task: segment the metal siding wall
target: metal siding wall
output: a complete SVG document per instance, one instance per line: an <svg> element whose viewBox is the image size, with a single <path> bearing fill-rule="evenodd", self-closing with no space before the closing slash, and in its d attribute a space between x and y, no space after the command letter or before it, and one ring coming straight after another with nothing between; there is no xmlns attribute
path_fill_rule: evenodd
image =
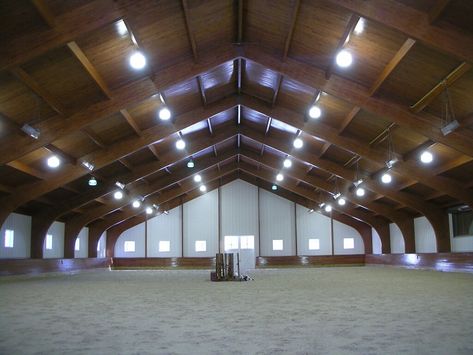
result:
<svg viewBox="0 0 473 355"><path fill-rule="evenodd" d="M8 217L0 229L0 258L29 258L30 256L31 226L31 222L32 218L29 216L15 213L11 213ZM4 248L5 229L14 230L14 248Z"/></svg>
<svg viewBox="0 0 473 355"><path fill-rule="evenodd" d="M140 224L129 229L122 233L117 240L115 245L115 249L114 253L115 257L145 257L144 247L145 249L145 227L144 223L140 223ZM124 241L135 241L135 252L124 252Z"/></svg>
<svg viewBox="0 0 473 355"><path fill-rule="evenodd" d="M334 220L334 255L359 254L364 254L364 244L363 240L357 230L356 230L350 226L346 225ZM354 238L354 249L344 249L343 246L344 238Z"/></svg>
<svg viewBox="0 0 473 355"><path fill-rule="evenodd" d="M181 216L180 207L173 208L175 209L170 210L168 215L162 214L149 220L148 221L148 254L147 252L148 257L181 257ZM159 252L159 241L170 241L170 252Z"/></svg>
<svg viewBox="0 0 473 355"><path fill-rule="evenodd" d="M258 235L258 188L255 186L240 180L235 181L226 185L221 188L221 229L222 233L221 238L221 250L224 250L224 236L229 235L251 235L255 236L255 251L257 255Z"/></svg>
<svg viewBox="0 0 473 355"><path fill-rule="evenodd" d="M403 237L401 232L397 225L396 225L392 223L389 225L390 231L390 236L391 252L392 254L401 253L405 253L405 246Z"/></svg>
<svg viewBox="0 0 473 355"><path fill-rule="evenodd" d="M372 228L372 236L373 250L373 254L382 254L382 245L381 240L378 234L374 228Z"/></svg>
<svg viewBox="0 0 473 355"><path fill-rule="evenodd" d="M295 222L294 203L264 190L260 190L260 208L261 230L260 228L261 237L260 241L261 245L261 252L262 256L284 256L295 255ZM272 243L273 239L283 239L283 251L272 251Z"/></svg>
<svg viewBox="0 0 473 355"><path fill-rule="evenodd" d="M437 246L435 234L431 224L429 222L426 217L420 217L414 219L415 241L415 249L416 253L437 253Z"/></svg>
<svg viewBox="0 0 473 355"><path fill-rule="evenodd" d="M316 212L312 213L308 213L308 208L298 205L296 208L297 214L298 246L299 255L331 255L331 231L330 218L321 214ZM320 250L309 250L309 238L318 238L320 242Z"/></svg>
<svg viewBox="0 0 473 355"><path fill-rule="evenodd" d="M214 257L218 250L218 190L214 190L184 204L184 249L184 257ZM195 240L206 240L207 244L207 252L195 252Z"/></svg>
<svg viewBox="0 0 473 355"><path fill-rule="evenodd" d="M78 236L79 240L80 240L79 245L80 250L78 251L74 251L74 258L87 258L88 256L88 228L86 228L88 227L82 228Z"/></svg>
<svg viewBox="0 0 473 355"><path fill-rule="evenodd" d="M48 258L64 258L64 238L65 224L61 222L54 222L49 229L47 233L52 235L52 249L47 251L45 247L46 237L43 246L43 258L47 259Z"/></svg>

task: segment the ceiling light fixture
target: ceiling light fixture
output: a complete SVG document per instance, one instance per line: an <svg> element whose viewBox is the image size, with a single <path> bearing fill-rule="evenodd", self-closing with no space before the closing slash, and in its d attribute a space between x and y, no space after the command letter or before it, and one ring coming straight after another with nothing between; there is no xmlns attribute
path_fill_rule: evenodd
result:
<svg viewBox="0 0 473 355"><path fill-rule="evenodd" d="M98 183L95 177L91 177L88 181L88 185L91 186L97 186Z"/></svg>
<svg viewBox="0 0 473 355"><path fill-rule="evenodd" d="M329 213L330 212L332 211L332 206L329 204L324 206L326 207L324 208L325 212Z"/></svg>
<svg viewBox="0 0 473 355"><path fill-rule="evenodd" d="M180 140L176 141L175 145L178 150L183 150L186 146L186 144L184 140L182 139L178 139Z"/></svg>
<svg viewBox="0 0 473 355"><path fill-rule="evenodd" d="M286 158L283 163L283 166L286 168L290 168L292 165L292 161L288 158Z"/></svg>
<svg viewBox="0 0 473 355"><path fill-rule="evenodd" d="M166 121L170 119L171 117L171 111L165 106L159 110L159 111L158 115L161 120Z"/></svg>
<svg viewBox="0 0 473 355"><path fill-rule="evenodd" d="M384 184L388 184L392 182L392 176L387 172L386 172L382 175L381 180Z"/></svg>
<svg viewBox="0 0 473 355"><path fill-rule="evenodd" d="M125 184L118 181L114 184L117 186L117 187L123 190L125 188Z"/></svg>
<svg viewBox="0 0 473 355"><path fill-rule="evenodd" d="M116 27L117 31L120 36L124 36L128 34L128 30L126 25L124 21L122 20L120 20L116 22Z"/></svg>
<svg viewBox="0 0 473 355"><path fill-rule="evenodd" d="M146 59L144 55L141 52L137 51L131 55L129 59L129 63L132 68L136 70L140 70L144 68L146 65Z"/></svg>
<svg viewBox="0 0 473 355"><path fill-rule="evenodd" d="M147 214L149 215L153 213L153 208L149 206L148 207L147 206L145 210L146 214Z"/></svg>
<svg viewBox="0 0 473 355"><path fill-rule="evenodd" d="M95 167L95 166L87 161L82 161L82 165L90 171L93 171Z"/></svg>
<svg viewBox="0 0 473 355"><path fill-rule="evenodd" d="M358 187L355 191L356 195L359 197L363 197L365 194L365 189L361 187Z"/></svg>
<svg viewBox="0 0 473 355"><path fill-rule="evenodd" d="M278 189L277 185L273 184L271 188L274 192L275 191Z"/></svg>
<svg viewBox="0 0 473 355"><path fill-rule="evenodd" d="M51 168L56 168L60 166L61 162L59 158L55 155L53 155L47 159L47 165Z"/></svg>
<svg viewBox="0 0 473 355"><path fill-rule="evenodd" d="M113 197L117 200L121 200L123 197L123 192L121 191L116 191L113 196L115 196Z"/></svg>
<svg viewBox="0 0 473 355"><path fill-rule="evenodd" d="M137 199L133 201L132 206L134 208L139 208L141 205L141 201Z"/></svg>
<svg viewBox="0 0 473 355"><path fill-rule="evenodd" d="M337 199L337 203L341 206L344 206L346 204L346 200L342 197L341 197Z"/></svg>
<svg viewBox="0 0 473 355"><path fill-rule="evenodd" d="M202 179L201 175L197 174L198 175L195 175L193 179L194 179L195 183L196 181L197 183L202 181Z"/></svg>
<svg viewBox="0 0 473 355"><path fill-rule="evenodd" d="M425 151L420 155L420 159L422 163L427 164L431 163L433 160L433 154L427 151Z"/></svg>
<svg viewBox="0 0 473 355"><path fill-rule="evenodd" d="M280 182L284 180L284 178L283 174L279 173L276 175L276 180Z"/></svg>
<svg viewBox="0 0 473 355"><path fill-rule="evenodd" d="M309 116L314 119L317 119L321 117L322 112L319 106L315 105L314 105L310 108L309 112Z"/></svg>
<svg viewBox="0 0 473 355"><path fill-rule="evenodd" d="M24 124L21 128L22 131L31 137L35 139L39 139L40 133L41 132L37 129L33 127L28 124Z"/></svg>
<svg viewBox="0 0 473 355"><path fill-rule="evenodd" d="M346 68L350 66L352 63L353 57L352 59L352 54L346 50L342 50L337 54L336 58L336 62L338 66L342 68Z"/></svg>
<svg viewBox="0 0 473 355"><path fill-rule="evenodd" d="M447 82L445 79L443 82L444 88L444 92L443 99L444 97L443 109L442 126L441 131L444 136L446 136L456 130L460 125L458 121L456 120L452 102L449 94Z"/></svg>
<svg viewBox="0 0 473 355"><path fill-rule="evenodd" d="M297 149L299 149L303 147L303 142L301 138L295 138L293 142L293 146Z"/></svg>
<svg viewBox="0 0 473 355"><path fill-rule="evenodd" d="M194 168L195 164L192 158L187 162L187 167L190 168Z"/></svg>
<svg viewBox="0 0 473 355"><path fill-rule="evenodd" d="M207 189L205 185L201 185L199 188L200 191L202 192L206 192Z"/></svg>
<svg viewBox="0 0 473 355"><path fill-rule="evenodd" d="M354 29L354 33L358 35L362 33L364 30L365 25L365 21L364 19L360 17Z"/></svg>

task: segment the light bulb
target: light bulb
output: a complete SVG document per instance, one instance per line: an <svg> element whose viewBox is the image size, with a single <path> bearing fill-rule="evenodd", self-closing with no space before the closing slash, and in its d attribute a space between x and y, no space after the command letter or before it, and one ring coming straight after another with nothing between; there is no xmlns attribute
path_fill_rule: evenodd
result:
<svg viewBox="0 0 473 355"><path fill-rule="evenodd" d="M91 177L88 182L88 185L91 186L97 186L97 179L96 181L95 177Z"/></svg>
<svg viewBox="0 0 473 355"><path fill-rule="evenodd" d="M194 176L194 181L197 182L201 182L202 178L201 175L198 174Z"/></svg>
<svg viewBox="0 0 473 355"><path fill-rule="evenodd" d="M205 185L201 185L199 188L199 189L201 192L205 192L207 189Z"/></svg>
<svg viewBox="0 0 473 355"><path fill-rule="evenodd" d="M360 34L364 31L364 27L365 23L363 18L360 18L357 23L354 29L355 34L359 35Z"/></svg>
<svg viewBox="0 0 473 355"><path fill-rule="evenodd" d="M322 113L320 108L317 106L315 105L311 107L309 111L309 116L314 119L320 118Z"/></svg>
<svg viewBox="0 0 473 355"><path fill-rule="evenodd" d="M176 140L176 145L175 143L177 149L179 150L183 150L186 146L186 144L184 140L180 139L177 142Z"/></svg>
<svg viewBox="0 0 473 355"><path fill-rule="evenodd" d="M331 212L332 210L332 206L330 205L326 205L325 208L325 212Z"/></svg>
<svg viewBox="0 0 473 355"><path fill-rule="evenodd" d="M164 107L159 110L159 114L158 114L160 119L164 121L166 121L170 119L171 118L171 114L170 110L166 107Z"/></svg>
<svg viewBox="0 0 473 355"><path fill-rule="evenodd" d="M277 188L277 185L273 184L271 188L273 191L277 190L278 186Z"/></svg>
<svg viewBox="0 0 473 355"><path fill-rule="evenodd" d="M59 158L57 156L53 155L54 156L49 157L47 161L47 165L51 168L55 168L59 167L59 166L61 162Z"/></svg>
<svg viewBox="0 0 473 355"><path fill-rule="evenodd" d="M337 202L340 206L344 206L346 204L346 200L342 197L341 196L338 200L337 198Z"/></svg>
<svg viewBox="0 0 473 355"><path fill-rule="evenodd" d="M136 52L130 56L129 63L132 68L138 70L143 69L146 65L146 59L144 55L140 52L138 52L140 51Z"/></svg>
<svg viewBox="0 0 473 355"><path fill-rule="evenodd" d="M292 165L292 161L290 159L286 158L283 163L283 166L286 168L290 168Z"/></svg>
<svg viewBox="0 0 473 355"><path fill-rule="evenodd" d="M114 194L114 198L117 200L119 200L123 198L123 192L121 191L116 191Z"/></svg>
<svg viewBox="0 0 473 355"><path fill-rule="evenodd" d="M141 206L141 202L138 200L134 200L132 204L132 207L135 208L139 208Z"/></svg>
<svg viewBox="0 0 473 355"><path fill-rule="evenodd" d="M428 152L429 151L425 151L421 154L420 158L421 162L425 164L428 164L432 162L433 161L433 157L432 153Z"/></svg>
<svg viewBox="0 0 473 355"><path fill-rule="evenodd" d="M337 55L336 57L336 61L337 65L343 68L349 67L352 63L352 57L351 53L345 50L341 50Z"/></svg>
<svg viewBox="0 0 473 355"><path fill-rule="evenodd" d="M145 211L147 212L145 213L149 215L153 213L153 208L151 207L147 207Z"/></svg>
<svg viewBox="0 0 473 355"><path fill-rule="evenodd" d="M283 174L280 173L276 175L276 180L280 182L281 180L282 182L284 178Z"/></svg>
<svg viewBox="0 0 473 355"><path fill-rule="evenodd" d="M293 142L293 146L297 149L298 149L302 148L303 144L303 143L302 139L298 138L296 138Z"/></svg>
<svg viewBox="0 0 473 355"><path fill-rule="evenodd" d="M194 168L195 164L193 160L191 158L187 163L187 167L190 168Z"/></svg>
<svg viewBox="0 0 473 355"><path fill-rule="evenodd" d="M381 178L381 180L384 184L388 184L391 183L392 179L392 176L388 173L384 173Z"/></svg>
<svg viewBox="0 0 473 355"><path fill-rule="evenodd" d="M361 187L358 187L356 190L356 195L359 197L361 197L365 195L365 189Z"/></svg>

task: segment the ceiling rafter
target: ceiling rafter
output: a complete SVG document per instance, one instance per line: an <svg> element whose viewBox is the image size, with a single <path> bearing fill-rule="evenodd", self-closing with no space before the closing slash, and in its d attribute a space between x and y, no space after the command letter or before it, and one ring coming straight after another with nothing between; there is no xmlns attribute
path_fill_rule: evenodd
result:
<svg viewBox="0 0 473 355"><path fill-rule="evenodd" d="M49 27L54 28L55 26L55 17L51 10L45 1L46 0L31 0L31 2L34 6L42 18L46 23Z"/></svg>
<svg viewBox="0 0 473 355"><path fill-rule="evenodd" d="M202 103L204 107L207 105L207 98L205 92L205 88L202 81L202 77L199 75L197 75L196 78L199 90L199 92L201 96Z"/></svg>
<svg viewBox="0 0 473 355"><path fill-rule="evenodd" d="M187 0L181 0L181 4L183 9L185 26L186 28L187 34L192 50L194 61L197 62L199 61L196 43L193 33L190 21L190 18L188 4Z"/></svg>
<svg viewBox="0 0 473 355"><path fill-rule="evenodd" d="M295 0L295 2L293 6L291 17L291 21L286 39L282 58L283 62L285 61L289 53L290 48L294 31L297 21L297 17L299 12L300 4L301 0Z"/></svg>
<svg viewBox="0 0 473 355"><path fill-rule="evenodd" d="M450 4L451 0L436 0L434 4L429 11L428 16L430 25L436 22L441 16L444 12L448 5Z"/></svg>

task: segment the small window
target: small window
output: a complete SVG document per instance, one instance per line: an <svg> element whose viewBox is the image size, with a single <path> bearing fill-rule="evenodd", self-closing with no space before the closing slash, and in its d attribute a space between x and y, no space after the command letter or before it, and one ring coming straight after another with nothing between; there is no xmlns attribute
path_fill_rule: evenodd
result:
<svg viewBox="0 0 473 355"><path fill-rule="evenodd" d="M309 239L308 243L310 244L308 246L309 250L320 250L320 240L317 238L313 238L315 239Z"/></svg>
<svg viewBox="0 0 473 355"><path fill-rule="evenodd" d="M161 252L170 252L170 241L159 241L158 247L158 251Z"/></svg>
<svg viewBox="0 0 473 355"><path fill-rule="evenodd" d="M135 241L125 241L124 244L124 252L135 252Z"/></svg>
<svg viewBox="0 0 473 355"><path fill-rule="evenodd" d="M14 231L12 230L7 229L5 232L4 247L7 248L13 248L14 246Z"/></svg>
<svg viewBox="0 0 473 355"><path fill-rule="evenodd" d="M239 248L238 244L239 242L239 237L237 236L225 236L224 239L224 247L225 251L231 250L235 250Z"/></svg>
<svg viewBox="0 0 473 355"><path fill-rule="evenodd" d="M52 250L53 246L53 238L52 234L48 234L46 235L45 248L47 250Z"/></svg>
<svg viewBox="0 0 473 355"><path fill-rule="evenodd" d="M455 211L452 215L453 235L454 237L458 236L473 235L473 211Z"/></svg>
<svg viewBox="0 0 473 355"><path fill-rule="evenodd" d="M346 249L354 249L354 238L344 238L343 241L343 248Z"/></svg>
<svg viewBox="0 0 473 355"><path fill-rule="evenodd" d="M101 248L100 241L100 239L97 244L97 252L99 252Z"/></svg>
<svg viewBox="0 0 473 355"><path fill-rule="evenodd" d="M78 238L76 238L75 245L75 251L80 251L80 239Z"/></svg>
<svg viewBox="0 0 473 355"><path fill-rule="evenodd" d="M240 248L243 249L254 249L254 236L252 235L248 235L250 236L241 236L240 239Z"/></svg>
<svg viewBox="0 0 473 355"><path fill-rule="evenodd" d="M200 240L196 241L195 242L195 251L198 252L205 252L206 250L206 242L205 240L201 241L203 240L198 241Z"/></svg>
<svg viewBox="0 0 473 355"><path fill-rule="evenodd" d="M283 240L273 240L273 251L282 251L283 249Z"/></svg>

